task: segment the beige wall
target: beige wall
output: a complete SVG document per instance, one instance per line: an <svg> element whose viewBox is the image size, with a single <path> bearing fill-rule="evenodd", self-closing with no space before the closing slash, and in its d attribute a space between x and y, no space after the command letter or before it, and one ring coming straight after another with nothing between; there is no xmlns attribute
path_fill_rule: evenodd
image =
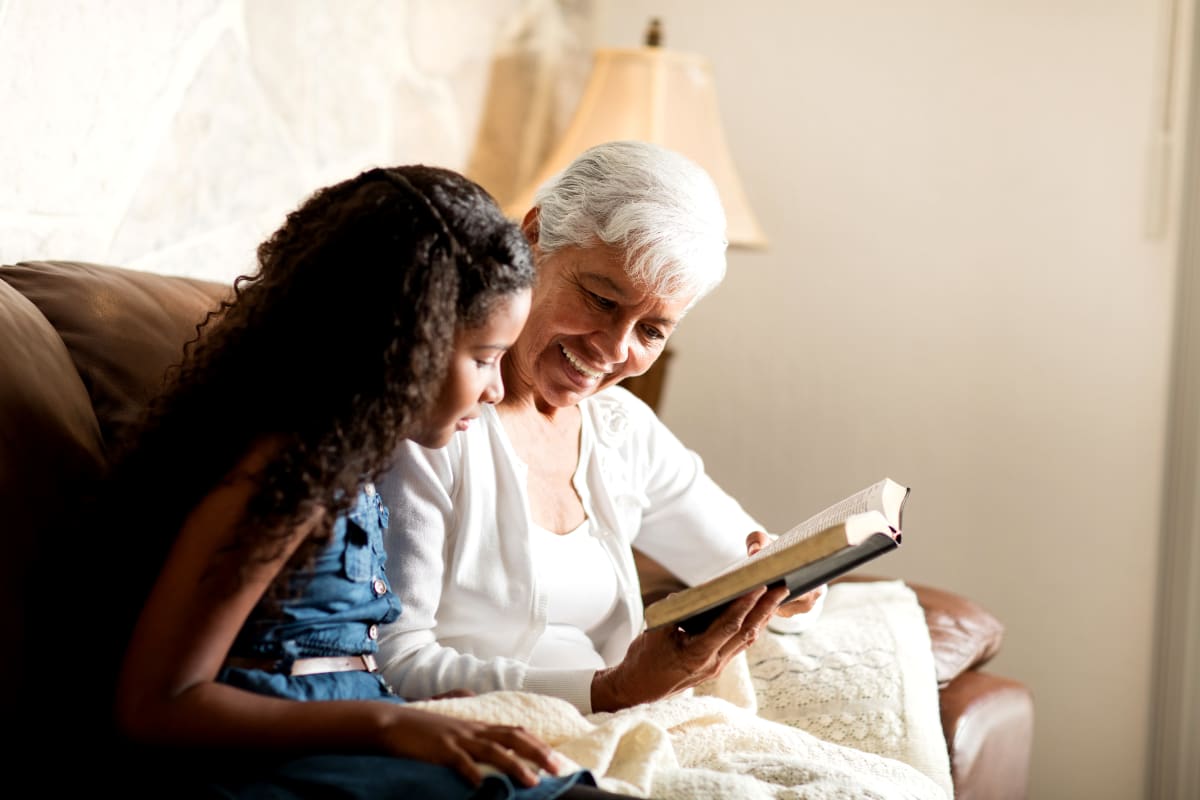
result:
<svg viewBox="0 0 1200 800"><path fill-rule="evenodd" d="M728 281L698 306L679 331L662 416L748 508L777 529L883 474L912 485L904 548L876 571L960 590L994 611L1009 628L994 669L1031 685L1037 710L1032 796L1041 800L1141 797L1147 756L1153 624L1169 371L1176 218L1161 238L1145 236L1150 142L1158 117L1165 3L1141 0L981 2L654 2L606 0L597 37L605 46L636 46L650 14L663 16L668 47L705 54L713 61L728 137L749 195L773 244L767 253L731 252Z"/></svg>
<svg viewBox="0 0 1200 800"><path fill-rule="evenodd" d="M0 261L43 258L78 258L170 273L228 280L254 268L254 248L312 190L371 166L401 162L422 162L464 169L477 150L476 133L497 114L484 111L494 59L504 54L529 66L528 75L553 66L569 90L572 70L586 69L586 49L579 44L591 11L587 0L336 0L45 0L0 0L0 218ZM506 102L510 131L519 125L537 132L560 123L563 98L546 91L526 92L534 109ZM489 173L496 181L507 176L502 167Z"/></svg>
<svg viewBox="0 0 1200 800"><path fill-rule="evenodd" d="M173 5L143 0L0 0L0 259L81 258L225 279L249 268L251 249L308 190L370 164L417 160L484 172L477 133L497 136L518 122L540 133L561 123L560 107L580 81L579 55L592 45L637 46L650 13L664 16L667 47L706 54L713 62L727 130L746 188L772 243L766 253L732 252L727 283L697 307L679 332L662 416L747 506L775 529L885 473L912 486L905 548L878 565L880 572L963 591L1007 622L1008 638L994 668L1028 682L1038 702L1032 795L1039 800L1141 797L1148 734L1154 595L1173 299L1175 216L1161 238L1144 235L1151 196L1176 197L1149 194L1152 133L1161 117L1164 0L776 1L524 0L196 0ZM494 56L532 68L552 66L564 79L532 82L529 108L487 103ZM499 193L513 178L488 172Z"/></svg>

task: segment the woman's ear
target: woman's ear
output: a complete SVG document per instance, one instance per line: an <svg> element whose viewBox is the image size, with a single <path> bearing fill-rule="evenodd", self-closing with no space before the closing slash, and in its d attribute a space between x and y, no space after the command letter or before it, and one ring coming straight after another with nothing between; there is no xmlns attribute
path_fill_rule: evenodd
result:
<svg viewBox="0 0 1200 800"><path fill-rule="evenodd" d="M539 208L535 206L527 212L522 222L521 227L522 232L531 247L537 245L539 237Z"/></svg>

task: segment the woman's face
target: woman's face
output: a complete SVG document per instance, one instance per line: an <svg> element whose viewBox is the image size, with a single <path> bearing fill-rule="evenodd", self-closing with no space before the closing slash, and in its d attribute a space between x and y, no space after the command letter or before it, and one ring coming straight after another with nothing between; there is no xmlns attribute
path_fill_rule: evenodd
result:
<svg viewBox="0 0 1200 800"><path fill-rule="evenodd" d="M481 403L497 403L505 396L500 367L501 359L516 340L529 313L531 298L530 290L522 290L498 301L482 326L459 329L457 333L445 382L429 416L411 438L427 448L439 448L449 443L455 431L466 430L471 420L479 416Z"/></svg>
<svg viewBox="0 0 1200 800"><path fill-rule="evenodd" d="M659 356L693 297L660 297L635 284L626 274L623 251L607 246L562 248L545 257L533 242L538 274L528 323L514 348L512 365L520 379L530 384L537 400L555 407L569 407L603 388L646 371Z"/></svg>

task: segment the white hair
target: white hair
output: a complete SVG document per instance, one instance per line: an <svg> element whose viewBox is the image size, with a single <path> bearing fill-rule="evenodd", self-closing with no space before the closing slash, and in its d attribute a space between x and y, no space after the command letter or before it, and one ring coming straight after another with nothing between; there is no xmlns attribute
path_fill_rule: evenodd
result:
<svg viewBox="0 0 1200 800"><path fill-rule="evenodd" d="M538 248L548 254L564 247L585 247L600 244L621 248L626 254L626 272L632 280L670 298L694 293L693 303L715 288L724 277L726 269L726 217L714 183L702 168L677 152L642 141L615 141L591 147L537 190L533 203L539 210Z"/></svg>

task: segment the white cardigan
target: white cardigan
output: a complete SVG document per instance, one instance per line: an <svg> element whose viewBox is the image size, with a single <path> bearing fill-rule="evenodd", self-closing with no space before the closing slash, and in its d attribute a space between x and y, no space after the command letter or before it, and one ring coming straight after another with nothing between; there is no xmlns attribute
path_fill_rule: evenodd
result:
<svg viewBox="0 0 1200 800"><path fill-rule="evenodd" d="M405 697L422 698L461 687L475 691L522 690L561 697L588 714L593 670L536 668L526 662L547 623L547 600L533 571L529 537L531 526L525 464L518 458L493 407L485 406L479 420L444 448L431 450L409 442L402 446L393 469L376 484L389 509L387 576L403 607L398 620L382 626L379 652L382 675ZM643 625L639 585L631 549L632 544L691 585L746 557L745 537L762 527L708 477L698 455L684 447L645 404L623 388L613 386L582 402L581 462L572 480L617 577L619 598L616 609L592 637L607 666L617 664Z"/></svg>

